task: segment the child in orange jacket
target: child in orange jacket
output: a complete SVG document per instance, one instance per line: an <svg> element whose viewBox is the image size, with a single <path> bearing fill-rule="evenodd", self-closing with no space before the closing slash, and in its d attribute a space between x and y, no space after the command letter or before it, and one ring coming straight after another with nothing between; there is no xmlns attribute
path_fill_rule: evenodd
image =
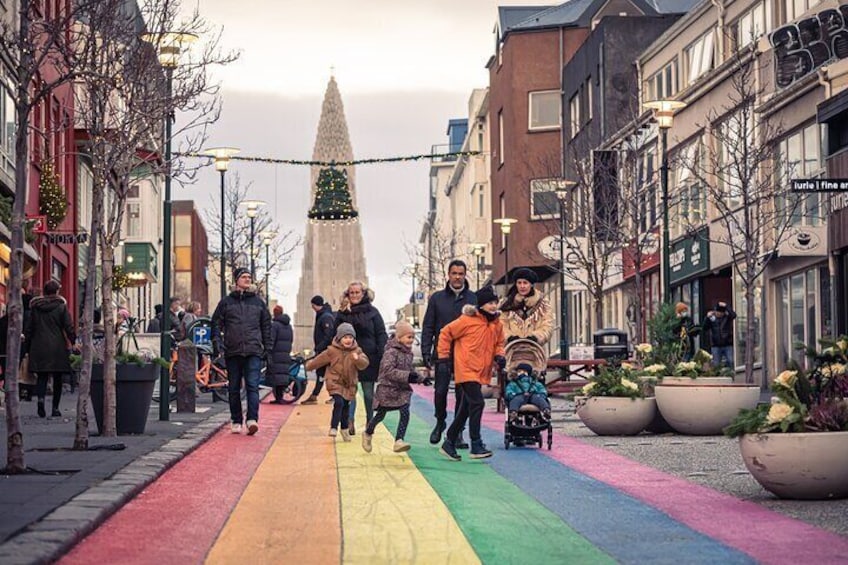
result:
<svg viewBox="0 0 848 565"><path fill-rule="evenodd" d="M454 366L455 384L460 393L459 407L440 450L442 454L454 461L461 461L454 444L468 420L472 443L470 454L471 459L489 458L492 454L482 441L480 431L482 414L485 404L481 387L491 381L493 361L501 368L505 368L504 345L505 341L503 327L499 317L497 295L491 285L477 291L477 306L467 305L462 308L463 315L441 329L437 350L439 362L450 362L452 349Z"/></svg>

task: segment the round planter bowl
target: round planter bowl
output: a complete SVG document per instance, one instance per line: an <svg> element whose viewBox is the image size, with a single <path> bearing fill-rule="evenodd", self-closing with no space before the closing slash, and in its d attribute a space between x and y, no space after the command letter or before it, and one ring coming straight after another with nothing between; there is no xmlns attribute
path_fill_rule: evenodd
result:
<svg viewBox="0 0 848 565"><path fill-rule="evenodd" d="M750 434L739 437L739 444L745 464L753 477L768 491L782 498L791 498L801 500L825 500L848 497L848 432L810 432L795 434Z"/></svg>
<svg viewBox="0 0 848 565"><path fill-rule="evenodd" d="M679 433L690 435L720 435L725 427L731 423L741 408L753 409L757 405L760 395L760 387L756 385L734 384L707 384L703 385L679 384L663 384L656 385L655 391L658 410L673 429Z"/></svg>
<svg viewBox="0 0 848 565"><path fill-rule="evenodd" d="M635 435L643 431L649 423L653 420L656 413L656 400L652 397L635 399L614 397L577 397L576 402L576 412L585 425L593 432L598 435Z"/></svg>
<svg viewBox="0 0 848 565"><path fill-rule="evenodd" d="M807 500L822 500L848 498L848 431L839 432L750 434L740 437L740 449L746 466L754 478L767 490L781 498Z"/></svg>

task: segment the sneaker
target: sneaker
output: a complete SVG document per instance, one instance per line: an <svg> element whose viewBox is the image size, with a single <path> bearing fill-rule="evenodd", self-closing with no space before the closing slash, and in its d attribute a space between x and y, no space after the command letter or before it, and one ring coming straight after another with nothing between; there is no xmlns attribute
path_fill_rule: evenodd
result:
<svg viewBox="0 0 848 565"><path fill-rule="evenodd" d="M481 441L474 441L471 450L470 457L473 459L481 459L490 457L494 454L486 448L485 444Z"/></svg>
<svg viewBox="0 0 848 565"><path fill-rule="evenodd" d="M52 411L51 416L54 417L61 417L61 412L58 408L54 408Z"/></svg>
<svg viewBox="0 0 848 565"><path fill-rule="evenodd" d="M315 396L311 396L301 402L301 405L308 405L317 404L317 397Z"/></svg>
<svg viewBox="0 0 848 565"><path fill-rule="evenodd" d="M333 437L335 438L337 435L337 429L335 428L330 428L328 434L328 436Z"/></svg>
<svg viewBox="0 0 848 565"><path fill-rule="evenodd" d="M349 427L349 434L352 435L356 435L355 426L353 422L350 422Z"/></svg>
<svg viewBox="0 0 848 565"><path fill-rule="evenodd" d="M402 440L396 440L393 447L393 451L397 453L406 452L411 449L411 445Z"/></svg>
<svg viewBox="0 0 848 565"><path fill-rule="evenodd" d="M237 434L241 433L242 429L242 425L239 423L232 422L234 423L231 423L231 433L236 434Z"/></svg>
<svg viewBox="0 0 848 565"><path fill-rule="evenodd" d="M445 421L438 421L435 426L431 433L429 440L432 445L436 445L441 441L441 437L446 427Z"/></svg>
<svg viewBox="0 0 848 565"><path fill-rule="evenodd" d="M372 434L365 432L362 435L362 446L364 450L369 453L372 452Z"/></svg>
<svg viewBox="0 0 848 565"><path fill-rule="evenodd" d="M460 449L464 450L469 449L469 444L465 442L461 435L460 435L454 443L456 449Z"/></svg>
<svg viewBox="0 0 848 565"><path fill-rule="evenodd" d="M257 433L259 429L258 423L254 420L248 420L247 423L247 428L248 430L247 435L253 435Z"/></svg>
<svg viewBox="0 0 848 565"><path fill-rule="evenodd" d="M457 453L456 449L451 441L446 439L442 444L440 448L440 453L447 457L449 459L453 461L461 461L461 456Z"/></svg>
<svg viewBox="0 0 848 565"><path fill-rule="evenodd" d="M351 435L347 429L341 429L341 436L344 442L350 442L351 440Z"/></svg>

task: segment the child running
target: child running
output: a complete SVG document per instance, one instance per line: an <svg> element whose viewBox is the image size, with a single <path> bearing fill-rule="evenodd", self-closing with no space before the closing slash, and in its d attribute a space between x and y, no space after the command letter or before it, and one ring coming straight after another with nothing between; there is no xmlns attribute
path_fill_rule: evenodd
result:
<svg viewBox="0 0 848 565"><path fill-rule="evenodd" d="M368 423L362 438L362 447L367 452L372 452L372 440L376 427L385 417L389 411L399 410L399 420L393 448L394 452L406 452L412 447L404 439L410 416L410 402L412 391L410 384L419 382L420 377L413 369L413 360L412 345L414 341L414 329L408 322L400 321L395 324L395 335L387 342L379 370L377 390L375 396L375 414Z"/></svg>
<svg viewBox="0 0 848 565"><path fill-rule="evenodd" d="M346 442L350 442L349 423L350 402L356 395L358 380L358 371L365 369L370 362L356 342L356 334L352 325L348 323L343 323L337 328L335 338L329 347L317 356L309 360L306 364L306 371L313 371L322 367L328 366L325 377L325 386L334 403L329 436L335 437L340 426L342 439Z"/></svg>
<svg viewBox="0 0 848 565"><path fill-rule="evenodd" d="M490 285L476 292L477 306L467 305L463 307L461 316L443 328L439 336L438 349L438 362L449 362L452 357L454 365L455 383L461 394L459 407L453 422L448 430L440 452L453 461L460 461L462 457L456 452L455 442L468 420L472 443L470 457L474 460L493 456L481 440L481 419L485 403L481 390L482 384L490 384L493 362L503 369L506 363L504 355L504 333L498 310L498 296Z"/></svg>

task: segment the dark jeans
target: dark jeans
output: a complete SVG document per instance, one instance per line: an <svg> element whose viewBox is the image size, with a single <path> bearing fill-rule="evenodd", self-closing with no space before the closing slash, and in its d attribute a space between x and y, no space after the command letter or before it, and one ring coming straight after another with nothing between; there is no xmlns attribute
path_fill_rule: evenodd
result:
<svg viewBox="0 0 848 565"><path fill-rule="evenodd" d="M349 427L350 401L346 400L341 395L335 394L332 397L334 403L331 421L331 429L336 429L340 427L346 431Z"/></svg>
<svg viewBox="0 0 848 565"><path fill-rule="evenodd" d="M326 370L326 367L323 367L316 370L316 383L314 388L310 396L316 397L319 395L323 387L324 382L324 378Z"/></svg>
<svg viewBox="0 0 848 565"><path fill-rule="evenodd" d="M712 362L713 366L719 366L723 364L732 369L735 367L733 356L733 346L711 346Z"/></svg>
<svg viewBox="0 0 848 565"><path fill-rule="evenodd" d="M525 404L530 404L534 405L544 412L550 410L550 403L544 395L536 393L527 398L524 394L519 394L512 398L508 403L508 407L509 411L518 411L521 406Z"/></svg>
<svg viewBox="0 0 848 565"><path fill-rule="evenodd" d="M243 379L247 394L247 420L254 420L258 422L259 404L259 387L261 360L259 356L233 356L226 358L229 386L229 402L232 422L241 424L243 420L242 405L240 395Z"/></svg>
<svg viewBox="0 0 848 565"><path fill-rule="evenodd" d="M460 397L459 406L454 419L446 434L449 441L456 442L468 420L470 435L472 441L481 441L481 420L485 402L481 390L481 384L478 382L465 382L456 385L456 389L461 392Z"/></svg>
<svg viewBox="0 0 848 565"><path fill-rule="evenodd" d="M359 382L360 388L361 389L364 401L366 413L366 421L370 421L373 417L373 402L375 383L373 382ZM351 421L354 421L357 404L356 397L350 403L350 412L349 416Z"/></svg>
<svg viewBox="0 0 848 565"><path fill-rule="evenodd" d="M405 404L404 406L388 408L381 407L377 409L375 415L368 423L366 429L366 433L373 435L377 425L382 422L388 412L398 410L400 415L397 430L395 436L395 440L403 440L407 429L410 417L410 404Z"/></svg>
<svg viewBox="0 0 848 565"><path fill-rule="evenodd" d="M451 379L451 371L449 363L437 363L434 372L434 397L435 415L436 421L444 423L447 418L447 401ZM456 415L460 402L460 388L456 386L455 391L456 400L454 410L454 418Z"/></svg>
<svg viewBox="0 0 848 565"><path fill-rule="evenodd" d="M52 405L54 409L58 409L61 398L63 385L63 374L59 372L37 372L36 392L39 402L44 402L46 395L48 378L52 378Z"/></svg>

